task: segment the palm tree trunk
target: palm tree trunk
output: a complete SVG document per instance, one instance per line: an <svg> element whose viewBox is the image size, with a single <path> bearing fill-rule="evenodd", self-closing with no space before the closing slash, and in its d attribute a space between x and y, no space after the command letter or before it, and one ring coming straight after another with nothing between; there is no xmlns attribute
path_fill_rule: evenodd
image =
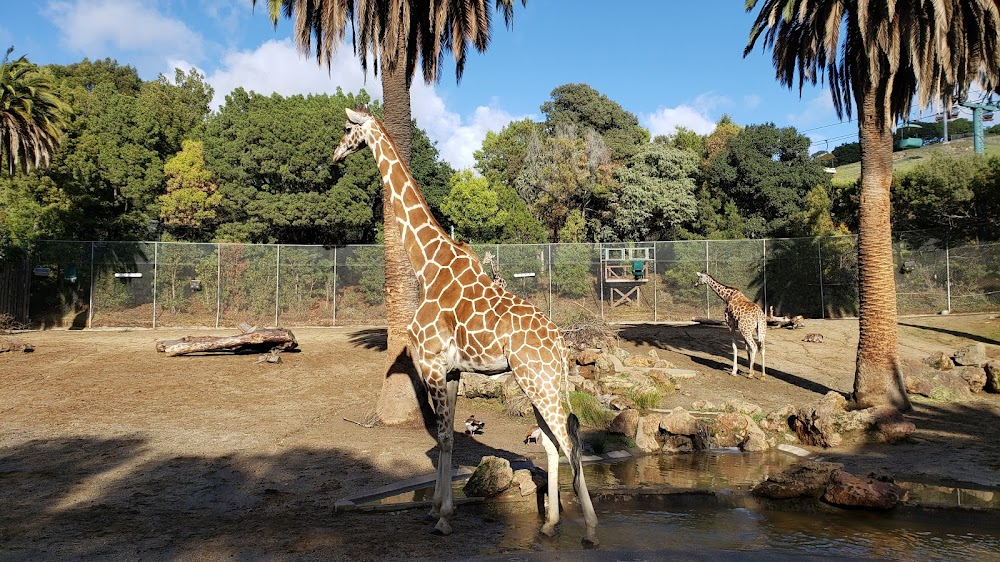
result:
<svg viewBox="0 0 1000 562"><path fill-rule="evenodd" d="M861 184L858 241L859 295L860 299L859 320L859 340L853 398L859 408L889 405L901 410L907 410L911 407L904 389L898 358L897 308L892 249L890 188L892 180L892 135L888 124L876 114L878 97L884 94L884 88L873 85L865 95L859 111L859 137L861 148Z"/></svg>
<svg viewBox="0 0 1000 562"><path fill-rule="evenodd" d="M410 425L422 420L421 403L427 403L424 387L407 350L407 328L415 313L419 297L419 289L415 275L407 259L387 191L383 190L384 255L385 263L385 304L388 328L386 373L376 406L375 412L379 420L386 425ZM381 76L384 100L384 123L403 159L409 164L411 144L411 117L410 94L404 70L401 65L392 71L383 66Z"/></svg>

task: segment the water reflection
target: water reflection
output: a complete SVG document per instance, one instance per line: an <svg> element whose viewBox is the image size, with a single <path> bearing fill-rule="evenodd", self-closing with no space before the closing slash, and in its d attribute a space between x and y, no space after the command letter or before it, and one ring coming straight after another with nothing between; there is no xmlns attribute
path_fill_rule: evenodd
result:
<svg viewBox="0 0 1000 562"><path fill-rule="evenodd" d="M675 455L651 455L636 457L612 463L599 463L585 466L585 476L591 489L608 488L636 488L651 487L681 489L713 489L728 488L736 490L745 490L766 478L769 473L779 473L800 460L793 456L774 450L758 453L743 453L736 450L719 450L702 453ZM565 482L570 482L567 474Z"/></svg>

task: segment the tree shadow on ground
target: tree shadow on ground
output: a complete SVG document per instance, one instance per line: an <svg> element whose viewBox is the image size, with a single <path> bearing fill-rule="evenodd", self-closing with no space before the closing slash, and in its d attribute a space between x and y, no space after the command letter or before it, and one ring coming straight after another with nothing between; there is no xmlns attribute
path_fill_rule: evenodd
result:
<svg viewBox="0 0 1000 562"><path fill-rule="evenodd" d="M707 368L730 373L732 368L731 355L731 338L727 327L701 324L676 326L647 324L623 325L618 332L619 337L636 345L647 345L685 355L694 362ZM768 376L817 394L824 395L834 390L828 386L770 366L766 366ZM748 358L741 339L737 338L739 350L738 359L741 373L746 373ZM759 374L759 364L755 363L755 371Z"/></svg>
<svg viewBox="0 0 1000 562"><path fill-rule="evenodd" d="M150 443L142 437L105 438L77 437L32 441L0 450L0 538L0 559L28 559L179 558L222 559L297 558L371 560L430 557L443 552L450 557L465 557L483 553L485 537L495 539L504 533L505 519L469 506L459 506L453 519L455 533L449 537L432 536L425 509L387 512L337 509L336 504L343 492L336 476L350 470L378 475L378 470L368 459L336 448L290 450L277 454L234 454L215 457L192 455L165 457L150 455ZM482 454L514 455L505 451L495 451L459 433L456 447Z"/></svg>
<svg viewBox="0 0 1000 562"><path fill-rule="evenodd" d="M973 341L991 345L1000 345L1000 341L979 335L961 331L938 327L923 325L899 322L899 326L903 326L942 333Z"/></svg>
<svg viewBox="0 0 1000 562"><path fill-rule="evenodd" d="M388 349L387 344L387 330L384 328L369 328L353 331L349 337L349 341L356 346L371 350L380 351L385 351Z"/></svg>
<svg viewBox="0 0 1000 562"><path fill-rule="evenodd" d="M995 428L1000 424L1000 406L994 397L974 401L957 403L940 402L923 399L913 400L913 410L905 413L906 418L913 422L917 429L910 439L894 444L870 443L848 448L825 450L822 454L825 460L844 463L849 470L863 474L871 472L892 474L897 480L963 488L996 491L1000 486L1000 456L996 442Z"/></svg>

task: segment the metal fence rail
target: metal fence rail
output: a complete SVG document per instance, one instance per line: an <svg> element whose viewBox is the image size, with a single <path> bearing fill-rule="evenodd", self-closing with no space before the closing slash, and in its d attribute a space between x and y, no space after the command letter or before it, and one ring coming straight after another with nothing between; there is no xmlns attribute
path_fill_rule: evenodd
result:
<svg viewBox="0 0 1000 562"><path fill-rule="evenodd" d="M38 327L234 327L243 322L257 325L308 326L384 325L383 290L384 273L381 245L336 247L213 243L46 241L31 254L30 321ZM473 245L480 257L488 250L496 256L509 290L539 306L559 324L592 316L615 322L688 320L696 316L721 317L722 303L706 286L694 287L695 272L706 271L724 283L741 288L746 295L777 314L802 315L809 318L856 317L858 309L856 237L842 236L821 238L645 242L630 244ZM913 236L899 240L894 247L899 314L990 311L1000 310L1000 244L967 244L952 248L942 239Z"/></svg>

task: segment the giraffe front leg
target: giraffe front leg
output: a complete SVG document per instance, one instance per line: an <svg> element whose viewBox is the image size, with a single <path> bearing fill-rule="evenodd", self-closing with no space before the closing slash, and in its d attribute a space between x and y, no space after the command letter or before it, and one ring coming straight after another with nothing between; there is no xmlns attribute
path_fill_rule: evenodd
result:
<svg viewBox="0 0 1000 562"><path fill-rule="evenodd" d="M765 369L765 365L766 361L765 357L765 347L764 342L762 339L759 344L761 360L760 364L761 368L761 380L764 380L766 376Z"/></svg>
<svg viewBox="0 0 1000 562"><path fill-rule="evenodd" d="M438 519L434 529L434 534L447 535L451 534L452 530L450 519L454 511L452 488L452 458L454 442L454 416L457 399L458 380L449 380L436 388L433 384L429 383L437 417L437 437L439 448L439 454L434 495L432 506L429 517Z"/></svg>
<svg viewBox="0 0 1000 562"><path fill-rule="evenodd" d="M756 358L757 350L756 343L751 339L746 340L747 344L748 357L749 361L749 367L748 378L753 379L754 377L754 366Z"/></svg>
<svg viewBox="0 0 1000 562"><path fill-rule="evenodd" d="M738 347L735 338L732 340L733 360L733 366L731 374L733 376L737 376L738 372Z"/></svg>

